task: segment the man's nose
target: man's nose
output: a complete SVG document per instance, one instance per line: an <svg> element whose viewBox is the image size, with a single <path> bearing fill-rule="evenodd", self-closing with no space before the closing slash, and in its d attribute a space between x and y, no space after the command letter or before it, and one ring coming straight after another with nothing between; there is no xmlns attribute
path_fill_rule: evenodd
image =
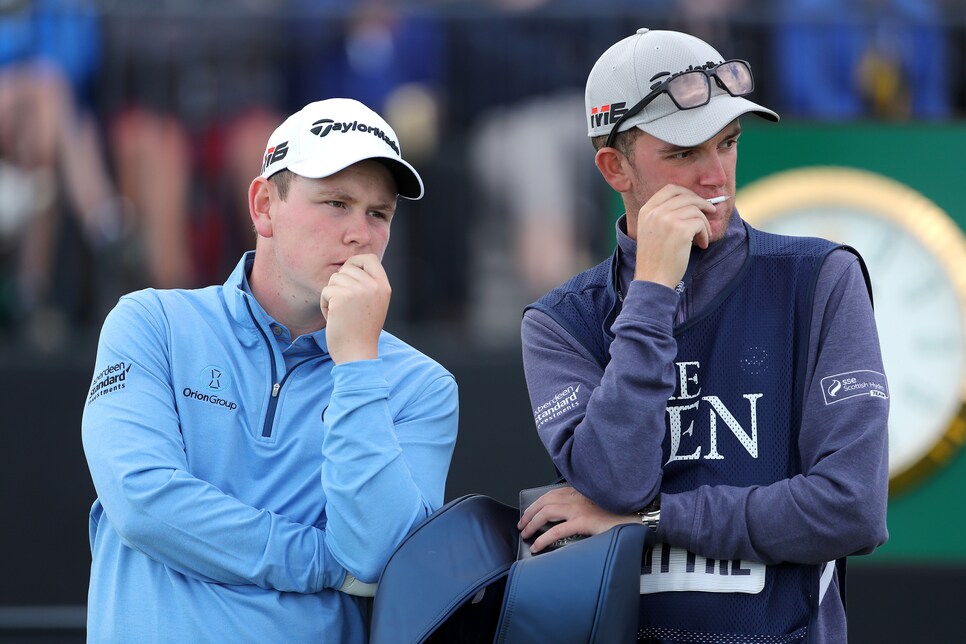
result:
<svg viewBox="0 0 966 644"><path fill-rule="evenodd" d="M353 212L348 218L344 236L346 244L363 246L369 243L371 236L368 217L365 212Z"/></svg>
<svg viewBox="0 0 966 644"><path fill-rule="evenodd" d="M701 183L705 185L720 186L725 184L728 178L725 164L718 154L707 154L702 161L700 168L701 173L700 178Z"/></svg>

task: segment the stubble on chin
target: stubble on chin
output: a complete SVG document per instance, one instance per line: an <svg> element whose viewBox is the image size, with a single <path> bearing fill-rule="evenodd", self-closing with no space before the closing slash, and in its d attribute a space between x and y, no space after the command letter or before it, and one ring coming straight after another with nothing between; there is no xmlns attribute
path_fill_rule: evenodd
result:
<svg viewBox="0 0 966 644"><path fill-rule="evenodd" d="M719 219L716 218L708 223L711 225L711 236L710 243L714 243L723 239L727 232L731 219L734 214L734 208L732 207L728 212Z"/></svg>

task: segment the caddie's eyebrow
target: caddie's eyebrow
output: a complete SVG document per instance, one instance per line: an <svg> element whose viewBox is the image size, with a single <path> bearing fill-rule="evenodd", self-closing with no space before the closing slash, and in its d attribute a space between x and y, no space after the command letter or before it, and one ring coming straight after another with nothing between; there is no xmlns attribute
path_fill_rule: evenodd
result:
<svg viewBox="0 0 966 644"><path fill-rule="evenodd" d="M691 146L687 147L683 146L678 146L670 143L666 143L657 149L660 154L673 154L692 149L700 146Z"/></svg>
<svg viewBox="0 0 966 644"><path fill-rule="evenodd" d="M741 123L735 122L733 126L729 131L725 133L724 139L729 139L736 138L740 135L742 131L740 124Z"/></svg>
<svg viewBox="0 0 966 644"><path fill-rule="evenodd" d="M679 146L668 143L658 148L658 152L662 154L673 154L701 147L704 143L692 146ZM741 134L741 128L740 123L734 121L729 130L727 126L721 131L725 134L720 137L714 137L723 140L735 138Z"/></svg>

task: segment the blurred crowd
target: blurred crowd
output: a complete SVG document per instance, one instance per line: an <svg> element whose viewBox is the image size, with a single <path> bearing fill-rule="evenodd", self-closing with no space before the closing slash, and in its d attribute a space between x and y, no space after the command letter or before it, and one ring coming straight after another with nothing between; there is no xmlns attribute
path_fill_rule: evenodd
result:
<svg viewBox="0 0 966 644"><path fill-rule="evenodd" d="M405 152L426 179L427 197L400 207L386 264L395 288L389 323L453 328L496 343L516 336L523 305L604 254L612 243L615 204L596 174L583 120L583 84L591 64L610 43L642 26L686 30L713 43L724 54L746 52L758 79L757 100L792 118L822 119L948 120L966 114L966 11L954 0L622 0L603 3L547 0L0 0L0 345L27 343L45 352L63 348L77 332L96 330L121 293L144 287L193 287L222 282L242 252L254 246L246 202L247 186L258 170L265 140L284 115L313 100L337 95L357 98L388 118Z"/></svg>

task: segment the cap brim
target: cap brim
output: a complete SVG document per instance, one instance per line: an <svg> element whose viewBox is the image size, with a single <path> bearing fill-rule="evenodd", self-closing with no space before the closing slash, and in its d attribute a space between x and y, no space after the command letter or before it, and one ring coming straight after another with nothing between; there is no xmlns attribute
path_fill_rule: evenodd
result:
<svg viewBox="0 0 966 644"><path fill-rule="evenodd" d="M397 189L399 196L412 200L418 200L422 198L424 194L424 187L421 178L412 166L404 160L387 157L382 157L374 159L385 164L394 175L397 185Z"/></svg>
<svg viewBox="0 0 966 644"><path fill-rule="evenodd" d="M692 110L676 110L665 116L646 123L640 123L635 126L660 140L682 147L691 147L696 146L710 139L730 123L744 114L753 114L774 122L780 121L778 114L742 97L734 97L725 94L716 96L706 105Z"/></svg>
<svg viewBox="0 0 966 644"><path fill-rule="evenodd" d="M391 171L396 182L397 192L400 197L412 200L421 199L424 193L424 187L420 176L412 166L404 160L390 156L374 155L364 155L359 158L346 161L344 157L334 164L327 157L316 157L292 164L287 168L296 174L308 178L322 178L330 176L358 162L371 159L381 162Z"/></svg>

